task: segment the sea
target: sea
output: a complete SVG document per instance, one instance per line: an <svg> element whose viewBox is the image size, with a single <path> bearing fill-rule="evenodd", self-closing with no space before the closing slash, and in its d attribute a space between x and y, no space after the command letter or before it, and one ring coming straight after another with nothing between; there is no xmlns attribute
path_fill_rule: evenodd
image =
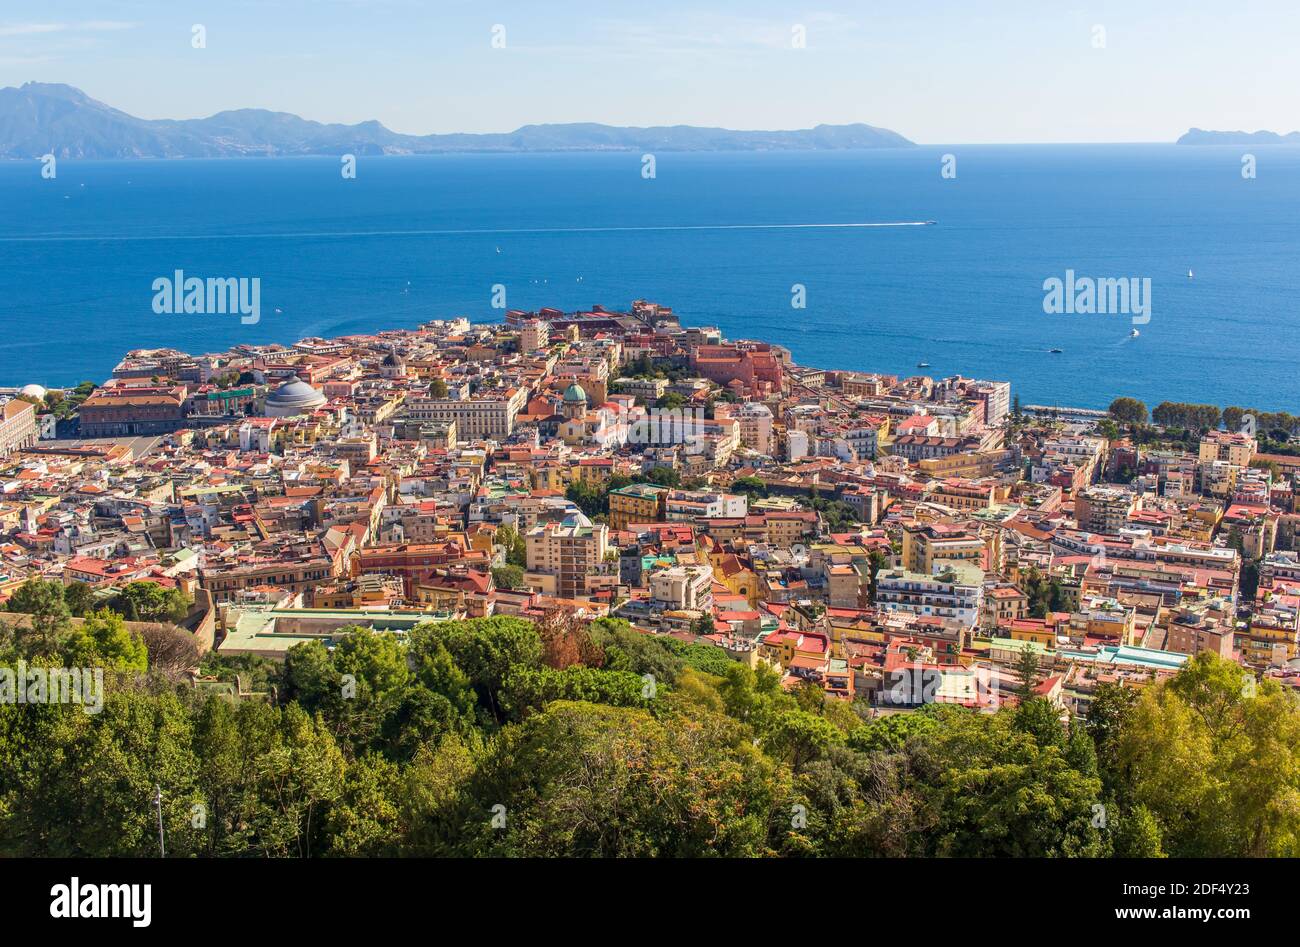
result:
<svg viewBox="0 0 1300 947"><path fill-rule="evenodd" d="M0 385L62 386L106 378L126 350L169 346L196 353L401 327L462 315L476 322L501 321L505 308L622 309L638 298L673 307L683 324L717 326L730 338L758 338L787 346L799 364L836 369L1007 380L1024 403L1103 408L1117 395L1300 412L1300 147L1135 145L924 146L905 150L739 153L613 153L357 157L354 178L336 157L205 160L59 161L50 173L40 161L0 162ZM261 313L255 325L230 314L155 313L155 280L187 276L259 280ZM1046 312L1047 284L1071 279L1132 280L1149 288L1147 312Z"/></svg>

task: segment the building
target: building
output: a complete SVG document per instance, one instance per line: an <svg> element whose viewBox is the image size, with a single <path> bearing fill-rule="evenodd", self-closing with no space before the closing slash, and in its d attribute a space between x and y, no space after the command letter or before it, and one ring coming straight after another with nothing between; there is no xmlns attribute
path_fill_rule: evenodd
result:
<svg viewBox="0 0 1300 947"><path fill-rule="evenodd" d="M353 564L354 574L361 575L377 574L399 576L403 581L408 598L414 599L417 586L452 564L487 567L487 554L477 550L467 550L457 543L447 541L431 543L396 543L369 545L358 551Z"/></svg>
<svg viewBox="0 0 1300 947"><path fill-rule="evenodd" d="M1213 430L1200 439L1198 458L1199 463L1206 464L1216 461L1221 461L1236 467L1247 467L1257 450L1257 442L1254 438L1242 433Z"/></svg>
<svg viewBox="0 0 1300 947"><path fill-rule="evenodd" d="M650 573L651 606L665 610L687 610L708 611L712 609L712 596L713 570L707 565L677 565Z"/></svg>
<svg viewBox="0 0 1300 947"><path fill-rule="evenodd" d="M278 387L267 397L263 413L266 417L279 418L308 414L326 403L326 398L321 392L294 374Z"/></svg>
<svg viewBox="0 0 1300 947"><path fill-rule="evenodd" d="M669 493L665 501L665 517L671 521L686 521L709 518L744 517L747 511L747 498L743 495L735 495L697 491L676 490Z"/></svg>
<svg viewBox="0 0 1300 947"><path fill-rule="evenodd" d="M229 560L209 559L201 572L201 583L218 603L235 599L241 591L264 586L291 590L297 593L309 593L311 589L336 577L339 573L339 564L322 550L311 546L305 548L287 547L268 554L253 552L237 556Z"/></svg>
<svg viewBox="0 0 1300 947"><path fill-rule="evenodd" d="M1087 595L1081 597L1080 607L1069 616L1069 633L1071 638L1081 641L1102 640L1119 645L1136 645L1134 634L1136 623L1136 607L1122 604L1118 599L1105 596Z"/></svg>
<svg viewBox="0 0 1300 947"><path fill-rule="evenodd" d="M937 483L927 497L930 502L940 504L959 511L972 511L988 509L994 505L994 484L990 481L977 481L951 477Z"/></svg>
<svg viewBox="0 0 1300 947"><path fill-rule="evenodd" d="M603 565L608 549L608 527L604 524L595 524L582 513L574 509L562 521L538 525L526 534L526 566L530 585L536 577L549 577L550 581L539 582L543 587L554 586L553 594L563 598L574 598L587 594L587 576Z"/></svg>
<svg viewBox="0 0 1300 947"><path fill-rule="evenodd" d="M926 575L934 573L936 561L963 563L983 568L985 564L986 542L973 530L957 524L908 522L903 524L902 548L901 552L903 568Z"/></svg>
<svg viewBox="0 0 1300 947"><path fill-rule="evenodd" d="M16 451L28 448L37 440L36 409L32 403L18 399L13 399L0 406L0 457L4 457Z"/></svg>
<svg viewBox="0 0 1300 947"><path fill-rule="evenodd" d="M549 344L549 325L545 320L531 319L522 324L520 338L520 347L523 352L536 352L547 348Z"/></svg>
<svg viewBox="0 0 1300 947"><path fill-rule="evenodd" d="M772 412L763 403L744 403L733 415L740 425L740 439L743 446L760 454L770 456L773 452L773 442L772 438L773 422Z"/></svg>
<svg viewBox="0 0 1300 947"><path fill-rule="evenodd" d="M882 570L876 575L876 603L882 610L950 620L966 628L973 628L978 621L983 598L983 570L968 566L955 566L937 575L922 574L902 569Z"/></svg>
<svg viewBox="0 0 1300 947"><path fill-rule="evenodd" d="M414 399L406 403L406 416L411 419L443 422L455 420L460 440L474 440L487 438L504 439L513 433L516 417L527 402L527 388L509 388L511 389L481 391L472 397L464 399L448 398Z"/></svg>
<svg viewBox="0 0 1300 947"><path fill-rule="evenodd" d="M1192 655L1205 651L1209 651L1226 660L1232 660L1234 637L1234 625L1229 615L1216 616L1189 609L1183 609L1171 619L1166 638L1166 650Z"/></svg>
<svg viewBox="0 0 1300 947"><path fill-rule="evenodd" d="M725 387L735 381L744 393L780 392L782 386L783 372L780 360L771 346L764 343L747 343L734 345L705 345L693 346L690 351L690 368L695 374Z"/></svg>
<svg viewBox="0 0 1300 947"><path fill-rule="evenodd" d="M1075 518L1079 529L1091 532L1115 535L1128 525L1128 519L1135 510L1141 507L1140 499L1133 493L1121 488L1095 485L1079 490L1075 496Z"/></svg>
<svg viewBox="0 0 1300 947"><path fill-rule="evenodd" d="M983 403L985 411L985 423L991 427L1000 424L1010 412L1011 402L1011 386L1009 382L978 381L967 387L967 395Z"/></svg>
<svg viewBox="0 0 1300 947"><path fill-rule="evenodd" d="M609 492L609 527L616 531L625 530L630 523L656 522L664 519L665 500L669 492L667 488L649 484L632 484Z"/></svg>
<svg viewBox="0 0 1300 947"><path fill-rule="evenodd" d="M178 430L186 424L185 408L186 396L184 388L152 387L148 388L99 388L79 408L80 432L83 437L125 436L169 433Z"/></svg>

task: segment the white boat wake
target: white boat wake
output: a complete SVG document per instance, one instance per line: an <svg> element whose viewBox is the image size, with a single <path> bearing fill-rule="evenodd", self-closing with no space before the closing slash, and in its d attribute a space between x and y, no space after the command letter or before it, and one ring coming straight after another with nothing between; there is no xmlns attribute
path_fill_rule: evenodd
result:
<svg viewBox="0 0 1300 947"><path fill-rule="evenodd" d="M45 235L0 237L1 243L65 242L118 242L285 239L307 238L312 239L421 236L534 235L584 233L609 233L756 230L845 229L916 227L933 225L935 221L902 221L892 222L676 225L492 229L435 229L356 231L314 231L257 233L169 235Z"/></svg>

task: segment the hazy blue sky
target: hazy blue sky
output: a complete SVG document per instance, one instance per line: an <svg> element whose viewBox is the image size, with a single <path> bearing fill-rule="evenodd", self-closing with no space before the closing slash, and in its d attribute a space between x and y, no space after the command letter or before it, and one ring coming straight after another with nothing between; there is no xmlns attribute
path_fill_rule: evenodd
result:
<svg viewBox="0 0 1300 947"><path fill-rule="evenodd" d="M324 121L378 120L400 132L506 131L531 122L593 121L633 125L678 123L768 129L860 121L889 127L921 143L1170 141L1189 127L1289 131L1300 126L1300 4L1295 0L1064 0L880 0L873 2L743 0L739 2L580 0L426 0L77 0L0 4L0 86L33 80L67 82L124 111L150 118L189 118L237 107L265 107ZM199 22L207 29L206 49L191 48L191 26ZM491 48L493 24L505 26L506 49ZM796 23L806 27L806 49L791 48ZM1105 48L1094 47L1095 26L1105 30Z"/></svg>

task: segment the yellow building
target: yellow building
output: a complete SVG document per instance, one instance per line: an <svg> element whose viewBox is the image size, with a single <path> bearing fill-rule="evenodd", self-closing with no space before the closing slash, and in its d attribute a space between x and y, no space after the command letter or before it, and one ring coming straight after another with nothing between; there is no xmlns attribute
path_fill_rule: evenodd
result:
<svg viewBox="0 0 1300 947"><path fill-rule="evenodd" d="M734 594L744 596L750 608L756 607L760 596L760 581L758 575L746 565L745 561L731 553L717 551L710 558L714 578Z"/></svg>
<svg viewBox="0 0 1300 947"><path fill-rule="evenodd" d="M935 561L952 561L983 568L986 548L985 540L972 529L965 526L949 523L930 523L910 522L903 524L902 551L903 567L910 571L926 575L933 574Z"/></svg>
<svg viewBox="0 0 1300 947"><path fill-rule="evenodd" d="M667 488L648 484L632 484L609 492L609 524L613 530L623 530L631 523L643 523L661 521L664 517L665 498L669 492Z"/></svg>
<svg viewBox="0 0 1300 947"><path fill-rule="evenodd" d="M1200 441L1198 460L1203 464L1215 461L1222 461L1237 467L1247 467L1257 450L1257 442L1254 438L1242 433L1213 430L1208 432Z"/></svg>

